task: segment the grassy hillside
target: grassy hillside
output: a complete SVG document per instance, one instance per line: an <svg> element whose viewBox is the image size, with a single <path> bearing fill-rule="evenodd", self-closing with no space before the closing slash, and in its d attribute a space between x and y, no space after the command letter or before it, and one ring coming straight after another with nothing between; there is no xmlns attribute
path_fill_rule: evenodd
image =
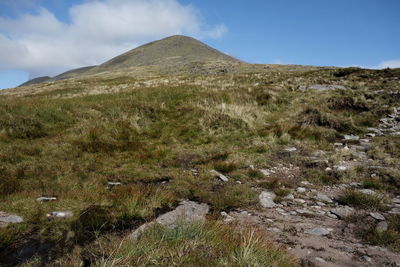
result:
<svg viewBox="0 0 400 267"><path fill-rule="evenodd" d="M293 71L294 66L286 69L210 76L161 76L146 80L131 76L91 77L50 83L0 92L0 211L17 214L24 217L25 222L0 229L0 258L9 259L20 247L38 243L52 244L46 257L29 259L27 264L36 265L40 261L50 263L55 259L63 266L87 259L100 266L112 266L120 264L191 265L205 266L209 264L240 266L261 266L267 262L275 266L287 266L296 262L275 246L265 241L265 236L249 232L244 233L232 226L222 226L218 222L220 212L256 206L258 191L263 188L273 189L278 195L281 190L292 190L293 182L284 177L277 183L248 167L272 167L278 163L293 164L301 169L295 181L308 180L320 185L363 179L362 172L337 177L326 174L321 166L310 165L309 158L316 150L332 151L332 161L339 161L346 156L336 152L333 143L342 139L344 134L353 133L363 134L368 132L366 128L376 126L380 118L391 112L391 107L399 103L399 95L391 92L400 90L400 70L323 69ZM212 211L209 224L182 230L185 234L165 239L167 229L156 229L136 245L121 240L122 234L176 206L180 199L189 199L210 204ZM376 157L398 170L400 145L398 137L383 137L375 140ZM57 210L73 211L73 217L65 220L48 220L45 214ZM399 192L398 176L394 176L395 181L383 180L378 182L387 193ZM346 90L315 90L306 88L316 84L342 85ZM182 262L176 262L179 252L169 250L176 241L187 256ZM214 169L231 177L230 182L222 183L209 172ZM41 196L56 196L58 201L41 203L35 200ZM285 153L283 149L295 146L299 151L294 155ZM107 182L121 182L122 186L110 187ZM145 250L149 244L155 244L150 253ZM140 254L150 255L145 260ZM135 252L126 253L127 248Z"/></svg>

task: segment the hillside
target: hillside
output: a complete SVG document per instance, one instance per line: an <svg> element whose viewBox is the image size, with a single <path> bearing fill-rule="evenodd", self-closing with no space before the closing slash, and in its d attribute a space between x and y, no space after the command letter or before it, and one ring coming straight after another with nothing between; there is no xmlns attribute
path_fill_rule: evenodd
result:
<svg viewBox="0 0 400 267"><path fill-rule="evenodd" d="M87 75L0 91L0 266L309 266L396 266L400 261L400 69L370 70L355 68L328 68L287 65L256 65L239 62L185 37L183 42L202 47L201 58L233 66L231 71L208 74L210 65L203 65L205 72L157 73L165 65L191 62L198 57L177 48L172 45L183 37L173 37L134 50L101 66L87 70ZM160 62L160 43L167 43L164 61ZM138 51L151 51L145 60ZM178 53L181 61L170 57Z"/></svg>

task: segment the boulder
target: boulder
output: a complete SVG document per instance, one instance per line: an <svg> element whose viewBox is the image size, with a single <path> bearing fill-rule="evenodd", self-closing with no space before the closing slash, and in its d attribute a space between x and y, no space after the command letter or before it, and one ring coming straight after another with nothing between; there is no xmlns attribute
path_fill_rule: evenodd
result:
<svg viewBox="0 0 400 267"><path fill-rule="evenodd" d="M355 211L354 208L352 208L348 206L343 206L345 207L340 207L332 209L331 212L332 213L336 215L340 218L342 219L351 215L354 214Z"/></svg>
<svg viewBox="0 0 400 267"><path fill-rule="evenodd" d="M267 208L272 208L276 206L276 203L273 201L276 196L273 192L269 192L263 191L259 196L259 202L262 207Z"/></svg>

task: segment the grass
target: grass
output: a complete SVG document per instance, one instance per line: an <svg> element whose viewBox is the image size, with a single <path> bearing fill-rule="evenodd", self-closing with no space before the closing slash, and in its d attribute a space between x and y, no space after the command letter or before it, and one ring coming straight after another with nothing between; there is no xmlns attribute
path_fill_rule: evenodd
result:
<svg viewBox="0 0 400 267"><path fill-rule="evenodd" d="M83 78L79 80L67 80L0 92L0 210L24 216L25 223L0 229L0 251L8 251L32 237L54 241L55 247L66 254L74 254L78 243L84 250L92 239L120 231L127 231L167 210L173 209L180 199L187 198L209 203L213 212L254 206L257 201L257 189L264 188L273 191L283 197L294 183L286 177L269 178L247 166L252 165L262 168L271 167L279 163L291 163L302 168L296 178L329 183L341 182L342 177L329 177L320 166L305 167L300 159L319 149L332 150L331 143L348 133L362 133L376 120L388 112L381 106L397 103L397 98L385 91L399 89L399 85L386 77L390 72L359 70L334 76L340 70L278 66L261 72L258 66L248 66L234 75L182 76L140 78L127 75ZM372 144L375 157L394 169L398 168L399 143L396 138L379 138ZM243 240L234 238L227 241L242 246L242 250L229 250L227 262L242 266L261 255L262 245L248 258L250 247L246 249ZM346 92L326 91L322 92L298 90L299 85L338 84L351 88ZM349 195L342 200L352 205L380 209L380 201ZM380 183L391 186L389 192L398 192L398 172L378 172ZM46 220L46 213L57 210L71 210L74 215L70 220ZM210 174L212 168L229 176L230 181L224 184ZM41 196L57 196L58 201L39 204L35 199ZM290 145L299 148L295 155L288 155L281 151ZM110 188L106 185L110 181L119 181L123 185ZM370 90L383 89L382 95L373 95ZM335 154L337 162L348 155ZM261 240L255 235L250 243ZM102 259L102 255L96 255L95 261ZM191 171L197 169L197 176Z"/></svg>
<svg viewBox="0 0 400 267"><path fill-rule="evenodd" d="M348 205L369 210L379 210L383 211L387 210L387 207L384 202L385 200L383 196L366 194L355 190L346 190L338 197L338 202L343 205Z"/></svg>
<svg viewBox="0 0 400 267"><path fill-rule="evenodd" d="M88 249L92 258L88 260L95 266L199 266L208 266L212 265L221 266L295 266L296 262L285 254L284 251L269 242L264 237L254 230L243 231L211 222L205 225L195 223L189 224L180 224L174 229L165 228L157 225L145 231L138 241L126 240L122 240L118 238L100 239L99 244ZM67 265L75 260L72 258L62 259L62 263ZM99 255L99 257L93 257L95 255Z"/></svg>

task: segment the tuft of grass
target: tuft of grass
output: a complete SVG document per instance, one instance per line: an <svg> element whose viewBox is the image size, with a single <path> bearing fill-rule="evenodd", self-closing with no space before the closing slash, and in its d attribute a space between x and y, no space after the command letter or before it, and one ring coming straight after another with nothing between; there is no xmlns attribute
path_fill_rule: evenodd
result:
<svg viewBox="0 0 400 267"><path fill-rule="evenodd" d="M361 192L354 190L346 190L338 197L338 202L343 205L348 205L369 210L380 210L382 211L387 210L387 206L384 203L384 199L382 196L365 194Z"/></svg>
<svg viewBox="0 0 400 267"><path fill-rule="evenodd" d="M231 226L210 223L204 224L193 223L191 224L179 224L176 228L172 229L156 225L146 230L137 241L123 240L116 238L110 242L104 239L98 242L104 243L89 252L93 255L102 255L91 263L96 266L147 266L151 265L164 266L210 266L210 265L221 266L295 266L297 263L282 250L276 247L266 240L264 236L254 230L244 231L240 232ZM73 259L66 259L65 263L73 261Z"/></svg>

